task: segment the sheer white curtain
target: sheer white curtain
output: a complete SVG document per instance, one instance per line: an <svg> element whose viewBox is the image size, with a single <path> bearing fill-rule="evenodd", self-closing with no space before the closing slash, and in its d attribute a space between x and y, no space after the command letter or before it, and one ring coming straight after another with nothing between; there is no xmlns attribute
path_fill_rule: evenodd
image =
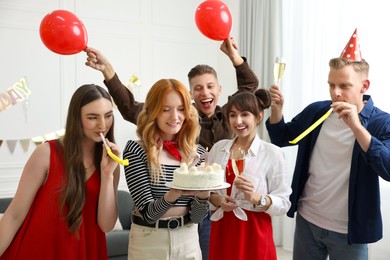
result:
<svg viewBox="0 0 390 260"><path fill-rule="evenodd" d="M272 65L275 56L283 56L287 62L286 70L281 85L285 98L284 116L288 121L310 103L318 100L329 99L327 79L329 69L328 63L331 58L338 57L347 43L355 28L357 28L361 47L362 55L370 64L370 77L371 85L367 94L371 94L375 105L385 111L390 112L390 103L388 99L390 92L387 80L389 56L387 52L387 47L390 41L388 30L390 23L390 16L385 6L385 0L375 0L371 1L359 0L262 0L242 0L240 7L240 44L243 55L247 56L249 62L260 78L261 86L268 87L272 82ZM383 245L390 243L390 209L390 183L381 181L382 201L382 208L384 223L384 239L370 246L370 259L383 259L390 254L390 248ZM285 248L291 249L292 243L293 222L286 217L277 228L276 241L282 239L282 243ZM295 164L295 148L284 148L286 152L286 157L291 175ZM259 131L264 139L268 138L263 126Z"/></svg>
<svg viewBox="0 0 390 260"><path fill-rule="evenodd" d="M282 39L281 4L281 0L246 0L241 1L240 18L240 44L241 50L247 57L249 62L254 70L259 73L260 85L265 87L272 83L272 67L275 56L282 56Z"/></svg>
<svg viewBox="0 0 390 260"><path fill-rule="evenodd" d="M282 45L283 41L282 10L282 0L243 0L240 4L240 43L241 53L248 58L248 62L259 77L260 87L268 88L273 83L273 64L276 56L284 56ZM282 245L283 241L284 219L287 217L273 217L274 238L276 245ZM263 124L259 129L259 135L263 140L270 140L264 126L264 121ZM268 117L267 111L264 118ZM292 226L291 223L287 228ZM287 233L292 234L292 232Z"/></svg>
<svg viewBox="0 0 390 260"><path fill-rule="evenodd" d="M241 53L247 57L250 65L259 77L260 87L269 87L273 81L273 64L276 56L282 56L284 55L282 47L283 39L282 28L282 10L281 6L282 0L243 0L240 4L240 43ZM262 138L268 140L268 137L262 126L259 131L259 133Z"/></svg>

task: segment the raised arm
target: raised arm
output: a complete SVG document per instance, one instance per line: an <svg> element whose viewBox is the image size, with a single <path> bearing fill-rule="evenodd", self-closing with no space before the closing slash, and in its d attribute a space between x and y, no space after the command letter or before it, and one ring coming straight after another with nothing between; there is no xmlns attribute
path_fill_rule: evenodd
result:
<svg viewBox="0 0 390 260"><path fill-rule="evenodd" d="M137 124L138 115L142 109L144 103L135 101L133 93L122 84L119 78L111 64L108 59L103 56L98 50L93 48L88 47L84 50L87 55L87 60L85 64L86 65L96 70L101 71L104 77L104 83L118 108L121 114L124 119L135 124Z"/></svg>
<svg viewBox="0 0 390 260"><path fill-rule="evenodd" d="M97 217L100 228L105 232L111 231L114 228L116 220L118 216L117 193L120 174L120 169L118 163L110 157L107 153L106 147L103 145L103 152L101 164L101 179L99 196L98 207L98 213ZM116 145L108 140L105 141L115 155L120 156L121 154L120 150Z"/></svg>
<svg viewBox="0 0 390 260"><path fill-rule="evenodd" d="M272 100L271 111L269 119L269 124L274 124L278 123L282 120L283 114L283 110L284 98L278 86L274 85L272 85L270 89L271 99Z"/></svg>
<svg viewBox="0 0 390 260"><path fill-rule="evenodd" d="M259 83L258 78L249 66L247 62L245 57L240 57L238 50L238 46L234 39L231 37L222 42L220 47L221 51L225 53L231 61L236 70L236 76L237 80L238 92L248 91L254 93L258 87Z"/></svg>

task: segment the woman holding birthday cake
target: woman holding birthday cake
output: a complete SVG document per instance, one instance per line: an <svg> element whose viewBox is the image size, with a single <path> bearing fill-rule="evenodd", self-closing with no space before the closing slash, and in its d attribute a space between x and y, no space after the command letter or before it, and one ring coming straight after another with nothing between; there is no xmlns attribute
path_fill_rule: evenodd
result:
<svg viewBox="0 0 390 260"><path fill-rule="evenodd" d="M137 127L137 135L141 139L137 141L129 140L123 152L123 157L131 163L125 167L125 175L128 186L135 203L136 209L132 215L132 224L129 241L129 259L201 259L201 254L196 223L200 223L208 213L208 205L209 191L194 191L167 187L166 183L172 183L174 170L180 167L181 162L188 162L194 152L201 155L205 152L204 148L196 143L200 130L197 111L191 104L190 93L182 83L174 79L161 79L154 84L148 93L142 110L138 118Z"/></svg>

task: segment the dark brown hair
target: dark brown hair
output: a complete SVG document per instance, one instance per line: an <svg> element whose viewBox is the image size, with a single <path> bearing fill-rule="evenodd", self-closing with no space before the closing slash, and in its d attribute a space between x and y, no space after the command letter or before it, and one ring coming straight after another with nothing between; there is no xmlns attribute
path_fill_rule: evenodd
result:
<svg viewBox="0 0 390 260"><path fill-rule="evenodd" d="M214 75L217 80L217 74L216 72L211 66L203 64L199 64L191 69L188 74L188 79L189 81L193 78L197 76L203 75L204 74L210 74Z"/></svg>
<svg viewBox="0 0 390 260"><path fill-rule="evenodd" d="M271 104L271 99L270 92L267 90L262 88L257 90L254 94L249 92L241 92L231 96L229 100L226 108L227 114L229 114L233 106L241 111L247 111L251 113L257 117L255 118L259 118L260 113L265 109L269 108Z"/></svg>
<svg viewBox="0 0 390 260"><path fill-rule="evenodd" d="M63 144L65 168L65 178L60 191L60 208L62 213L64 213L70 231L78 235L78 229L82 222L82 211L85 200L85 188L86 174L83 159L84 149L83 151L84 135L81 119L81 111L82 107L98 99L104 98L112 102L111 97L106 90L99 86L92 84L83 85L76 90L72 97L69 105L64 137L62 142ZM95 143L94 164L100 175L100 164L102 156L102 142ZM114 137L114 120L112 125L106 136L110 141L115 142Z"/></svg>

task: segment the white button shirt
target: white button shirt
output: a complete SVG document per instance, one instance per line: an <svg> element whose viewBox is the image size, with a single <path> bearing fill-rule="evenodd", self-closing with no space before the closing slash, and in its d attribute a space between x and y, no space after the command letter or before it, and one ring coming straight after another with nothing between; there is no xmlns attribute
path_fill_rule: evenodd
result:
<svg viewBox="0 0 390 260"><path fill-rule="evenodd" d="M287 180L287 175L284 154L281 148L262 140L256 135L256 136L251 145L245 158L245 165L244 176L250 179L254 185L254 191L261 195L267 195L272 199L272 204L266 212L272 216L279 216L285 214L290 207L289 195L291 194L291 188ZM209 155L209 161L212 163L218 163L225 171L230 154L230 149L236 139L224 139L214 144ZM238 192L242 202L241 201L240 207L247 210L254 211L264 211L259 207L254 208L252 203L245 200L242 193L238 191L234 185L232 186L232 194L236 194ZM213 192L226 195L226 189L215 191ZM214 210L216 209L210 202L210 208Z"/></svg>

